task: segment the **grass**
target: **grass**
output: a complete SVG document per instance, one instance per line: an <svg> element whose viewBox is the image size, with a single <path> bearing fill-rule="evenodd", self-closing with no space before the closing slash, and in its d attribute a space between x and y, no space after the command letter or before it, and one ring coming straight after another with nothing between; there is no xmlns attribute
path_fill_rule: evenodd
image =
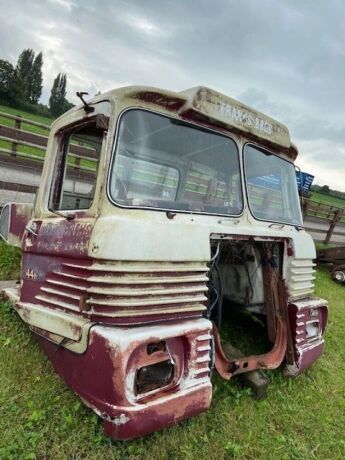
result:
<svg viewBox="0 0 345 460"><path fill-rule="evenodd" d="M19 248L17 248L10 246L6 243L0 238L0 280L19 279L20 273L20 252Z"/></svg>
<svg viewBox="0 0 345 460"><path fill-rule="evenodd" d="M55 118L51 117L47 117L40 115L32 114L19 109L9 107L0 105L0 112L7 113L13 115L19 115L29 120L39 123L44 124L49 126ZM46 129L31 125L24 122L22 125L24 130L40 134L46 134L47 130ZM12 120L0 115L0 124L8 126L14 126L14 120Z"/></svg>
<svg viewBox="0 0 345 460"><path fill-rule="evenodd" d="M306 373L295 379L285 378L280 370L269 373L271 381L268 397L261 401L254 400L247 389L240 389L234 381L226 382L213 375L213 402L209 411L158 433L131 442L115 442L103 436L101 420L82 404L79 399L62 383L29 331L8 304L0 302L0 459L133 459L234 459L342 459L345 455L345 440L343 434L345 422L345 349L344 320L345 302L344 287L332 282L327 271L321 269L317 271L316 294L329 300L330 306L330 316L326 338L327 347L324 356ZM0 247L1 273L3 278L18 273L18 253L2 243Z"/></svg>
<svg viewBox="0 0 345 460"><path fill-rule="evenodd" d="M329 205L334 206L341 207L345 208L345 199L340 198L328 195L323 193L317 192L312 192L312 196L311 196L313 200Z"/></svg>
<svg viewBox="0 0 345 460"><path fill-rule="evenodd" d="M330 249L339 246L339 244L333 243L315 242L315 246L317 250L322 249Z"/></svg>
<svg viewBox="0 0 345 460"><path fill-rule="evenodd" d="M345 199L335 197L325 194L318 192L312 192L311 198L315 201L327 206L332 206L336 208L341 208L345 209ZM328 210L319 209L308 212L308 215L322 218L327 219L333 219L333 213L336 209L332 211ZM340 223L345 223L345 215L344 213L340 219ZM318 205L314 203L314 205L318 207Z"/></svg>
<svg viewBox="0 0 345 460"><path fill-rule="evenodd" d="M24 118L50 126L54 119L52 118L31 114L22 110L12 108L0 105L0 112L2 112L14 115L20 115ZM30 146L18 144L17 147L17 152L25 155L29 157L35 157L44 158L45 154L45 148L30 147ZM48 136L50 130L23 122L20 127L25 131L26 131L45 136ZM14 127L15 121L0 115L0 125L6 125L4 126ZM81 159L80 165L95 171L95 162L85 159ZM0 140L0 149L12 150L12 142L4 140ZM68 164L72 165L77 164L76 158L72 157L68 157Z"/></svg>
<svg viewBox="0 0 345 460"><path fill-rule="evenodd" d="M31 114L22 110L11 108L6 106L0 105L0 112L2 112L14 115L20 115L24 118L40 123L45 124L49 126L52 122L54 118L44 117L45 116ZM17 146L17 150L19 153L23 153L29 156L35 156L44 157L45 153L45 150L18 144ZM47 137L49 130L23 122L20 127L25 131L26 131L42 135ZM0 115L0 125L6 125L4 126L14 127L15 121ZM5 140L0 140L0 149L4 149L11 150L12 146L12 143Z"/></svg>

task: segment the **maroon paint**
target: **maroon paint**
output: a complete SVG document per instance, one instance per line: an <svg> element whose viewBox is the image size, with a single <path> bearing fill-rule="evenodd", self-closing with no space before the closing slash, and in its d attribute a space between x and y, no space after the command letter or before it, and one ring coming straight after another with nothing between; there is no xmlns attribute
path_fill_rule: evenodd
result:
<svg viewBox="0 0 345 460"><path fill-rule="evenodd" d="M309 367L319 358L323 351L324 347L324 341L322 337L327 323L328 310L326 306L317 309L318 311L318 316L311 318L310 315L310 308L308 307L299 310L293 303L289 305L289 320L294 351L295 364L299 374ZM306 326L307 321L314 318L320 320L321 331L319 336L310 338L307 337Z"/></svg>
<svg viewBox="0 0 345 460"><path fill-rule="evenodd" d="M56 371L63 379L84 401L89 407L97 409L98 414L103 416L105 433L110 436L117 439L129 439L155 431L206 410L210 406L212 395L212 387L209 379L204 380L205 374L198 375L186 390L183 384L190 371L188 366L190 358L191 342L195 340L196 334L192 332L183 337L166 338L172 356L176 363L176 374L172 382L165 389L159 390L149 397L136 402L131 400L126 385L126 377L129 372L145 365L167 359L167 353L162 351L150 356L146 352L148 340L144 339L132 343L127 352L119 350L100 334L101 330L110 329L95 325L90 331L90 343L85 353L81 355L76 354L49 342L43 338L37 335L38 340L51 361ZM115 423L120 418L126 418L126 423ZM205 332L199 330L199 334L205 334Z"/></svg>

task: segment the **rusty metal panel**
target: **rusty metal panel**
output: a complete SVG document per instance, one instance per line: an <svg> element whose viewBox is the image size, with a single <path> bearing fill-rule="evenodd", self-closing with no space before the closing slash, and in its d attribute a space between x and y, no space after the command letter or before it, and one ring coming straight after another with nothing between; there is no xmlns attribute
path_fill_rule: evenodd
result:
<svg viewBox="0 0 345 460"><path fill-rule="evenodd" d="M225 124L277 144L287 148L291 146L289 131L285 126L264 114L254 110L248 106L220 93L205 87L196 87L181 93L188 98L188 103L183 109L185 110L192 109L209 116L224 123Z"/></svg>
<svg viewBox="0 0 345 460"><path fill-rule="evenodd" d="M227 380L231 378L235 375L260 369L274 369L280 366L286 354L288 339L287 318L286 311L287 305L286 298L285 285L278 272L267 266L264 271L265 295L267 304L271 304L272 315L275 322L274 329L269 322L269 318L267 318L268 323L267 326L269 339L273 342L273 347L268 353L229 360L222 348L219 332L214 324L213 330L215 345L215 367L220 376ZM265 289L270 285L270 290Z"/></svg>
<svg viewBox="0 0 345 460"><path fill-rule="evenodd" d="M33 208L33 205L28 203L8 203L3 207L2 212L0 217L0 221L1 235L9 244L14 246L21 247L21 242L26 226L30 220Z"/></svg>
<svg viewBox="0 0 345 460"><path fill-rule="evenodd" d="M281 318L277 318L277 324L275 341L272 350L265 354L241 358L239 359L229 360L223 351L220 340L219 333L214 325L215 349L215 367L220 376L226 380L230 380L234 376L243 373L259 369L275 369L280 366L285 356L287 341L287 329L285 321Z"/></svg>
<svg viewBox="0 0 345 460"><path fill-rule="evenodd" d="M328 302L319 298L310 298L292 302L289 306L288 310L291 333L294 355L294 362L286 365L285 372L287 375L294 376L302 372L313 364L319 357L322 353L324 348L324 340L323 336L327 322L328 310Z"/></svg>
<svg viewBox="0 0 345 460"><path fill-rule="evenodd" d="M107 435L117 439L131 439L165 427L206 410L210 406L212 395L212 387L210 379L210 345L212 325L210 321L201 318L193 321L183 321L153 326L144 326L133 328L106 327L97 325L90 329L89 346L84 354L78 355L62 348L57 349L55 345L40 337L39 340L52 362L55 369L92 410L104 420L104 428ZM156 362L160 362L170 359L174 362L174 379L166 385L145 393L137 394L135 383L138 369ZM148 353L148 344L165 341L170 351L159 350L153 354Z"/></svg>
<svg viewBox="0 0 345 460"><path fill-rule="evenodd" d="M225 95L206 87L197 87L185 90L177 93L161 89L141 86L130 86L107 93L108 97L116 97L123 107L134 105L158 110L162 112L170 113L174 112L182 118L189 118L203 125L246 135L252 140L256 139L268 145L282 147L277 153L295 160L298 154L296 146L291 142L289 132L285 125L250 107Z"/></svg>

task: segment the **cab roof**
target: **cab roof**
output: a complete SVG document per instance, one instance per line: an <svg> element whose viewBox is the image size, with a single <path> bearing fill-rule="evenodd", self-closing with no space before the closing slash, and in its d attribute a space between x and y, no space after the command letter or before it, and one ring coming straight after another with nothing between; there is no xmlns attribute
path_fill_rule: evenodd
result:
<svg viewBox="0 0 345 460"><path fill-rule="evenodd" d="M245 133L249 140L258 141L260 145L277 150L278 146L278 153L294 161L298 154L297 148L291 141L289 131L286 126L270 117L236 100L209 88L201 86L178 92L174 92L152 87L140 86L128 86L113 90L103 94L88 102L91 104L107 97L122 100L124 104L133 105L150 108L160 108L167 112L174 112L177 116L223 130L236 132L240 134Z"/></svg>

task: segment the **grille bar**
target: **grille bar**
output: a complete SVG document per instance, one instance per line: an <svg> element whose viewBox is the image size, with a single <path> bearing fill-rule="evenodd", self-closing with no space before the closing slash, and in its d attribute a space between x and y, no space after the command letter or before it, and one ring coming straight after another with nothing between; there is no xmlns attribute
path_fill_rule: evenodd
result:
<svg viewBox="0 0 345 460"><path fill-rule="evenodd" d="M59 269L49 273L39 293L36 297L38 301L64 309L79 310L84 315L99 319L103 317L116 319L120 317L123 325L123 318L128 318L128 324L135 322L146 321L149 315L149 321L156 321L170 314L171 319L179 317L201 316L206 307L207 297L208 268L206 263L114 262L96 262L90 265L86 262L78 263L63 263Z"/></svg>
<svg viewBox="0 0 345 460"><path fill-rule="evenodd" d="M309 259L296 259L291 261L289 269L289 274L287 283L289 294L292 299L302 298L312 294L314 290L315 270L314 268L316 264Z"/></svg>

